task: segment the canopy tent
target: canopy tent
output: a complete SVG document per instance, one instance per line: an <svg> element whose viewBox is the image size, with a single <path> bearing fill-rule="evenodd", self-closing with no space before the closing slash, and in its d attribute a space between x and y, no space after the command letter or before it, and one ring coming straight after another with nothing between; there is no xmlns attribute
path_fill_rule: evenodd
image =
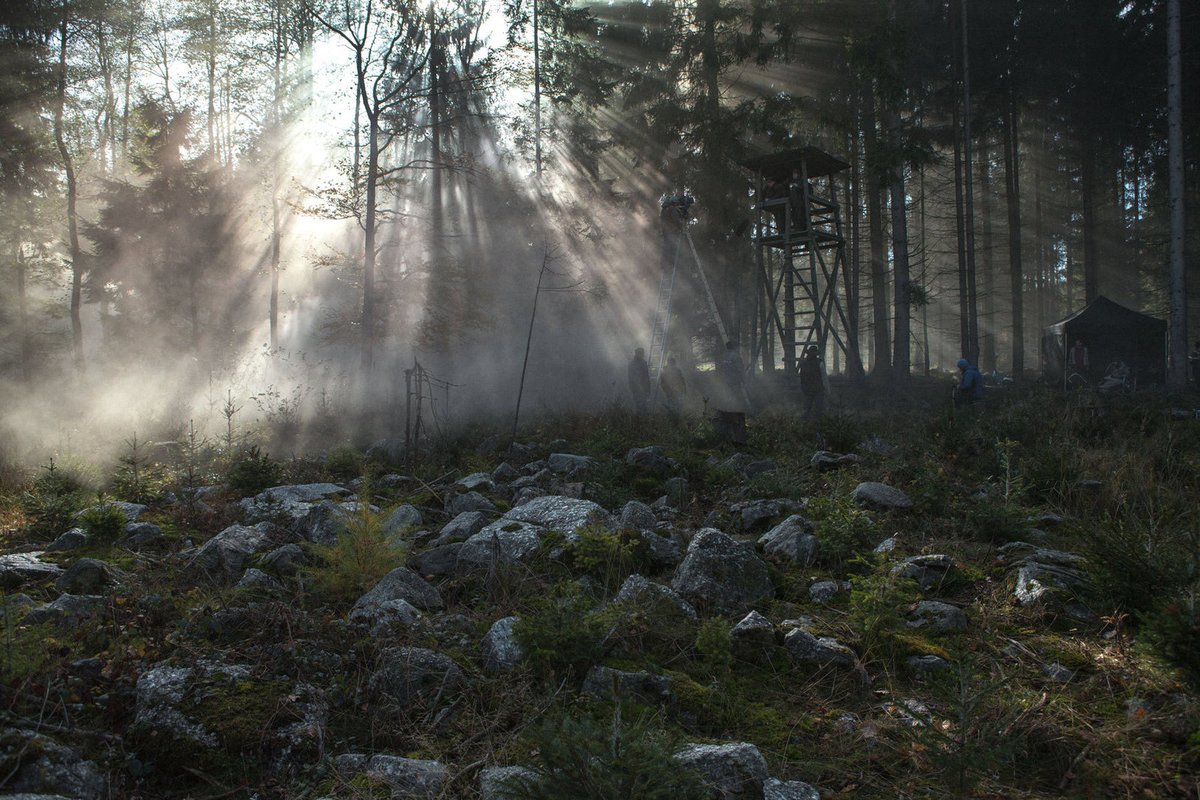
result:
<svg viewBox="0 0 1200 800"><path fill-rule="evenodd" d="M1047 327L1042 338L1043 371L1047 380L1060 381L1064 379L1068 352L1078 340L1088 349L1087 379L1095 380L1103 376L1107 367L1114 362L1125 362L1139 385L1163 384L1166 372L1167 348L1166 342L1167 322L1135 311L1101 296L1081 310Z"/></svg>

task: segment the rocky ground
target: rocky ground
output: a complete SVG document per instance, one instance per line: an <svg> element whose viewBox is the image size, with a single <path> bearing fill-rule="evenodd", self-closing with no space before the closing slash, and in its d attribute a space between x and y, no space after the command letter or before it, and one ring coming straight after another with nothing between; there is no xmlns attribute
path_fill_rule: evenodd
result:
<svg viewBox="0 0 1200 800"><path fill-rule="evenodd" d="M1200 792L1200 710L1195 679L1197 498L1200 488L1197 424L1154 408L1114 408L1103 425L1046 411L1035 398L976 418L838 418L810 424L782 414L753 420L750 445L736 450L715 440L706 426L612 414L546 420L510 449L481 434L450 442L404 468L367 457L269 463L254 452L265 477L280 466L297 479L245 493L246 476L200 486L194 463L164 457L159 482L134 481L136 497L81 500L54 470L10 492L11 529L0 562L4 626L0 787L24 797L588 798L1083 797L1196 797ZM213 453L209 476L233 469Z"/></svg>

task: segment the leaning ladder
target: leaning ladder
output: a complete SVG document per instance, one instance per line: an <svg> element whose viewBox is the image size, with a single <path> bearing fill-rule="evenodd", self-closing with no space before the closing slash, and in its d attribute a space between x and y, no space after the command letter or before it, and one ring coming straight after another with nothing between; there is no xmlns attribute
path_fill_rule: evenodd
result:
<svg viewBox="0 0 1200 800"><path fill-rule="evenodd" d="M658 394L658 380L664 364L671 317L671 300L679 266L683 240L687 241L710 314L716 324L722 344L729 340L728 332L715 300L702 263L689 232L685 227L678 238L672 267L669 273L664 270L659 286L655 313L652 324L649 360L652 383L652 398ZM743 385L742 390L743 398L749 408L749 397Z"/></svg>
<svg viewBox="0 0 1200 800"><path fill-rule="evenodd" d="M663 270L660 280L651 331L649 358L648 359L652 382L652 393L656 392L658 378L661 374L665 358L671 315L671 301L680 259L679 255L682 248L682 239L685 229L677 240L673 262L670 270Z"/></svg>

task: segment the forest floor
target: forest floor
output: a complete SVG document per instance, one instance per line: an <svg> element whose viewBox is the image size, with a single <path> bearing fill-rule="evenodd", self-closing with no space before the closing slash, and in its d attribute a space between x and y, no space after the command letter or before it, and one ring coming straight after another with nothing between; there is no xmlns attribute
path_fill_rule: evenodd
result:
<svg viewBox="0 0 1200 800"><path fill-rule="evenodd" d="M405 465L347 446L281 462L259 449L190 442L128 454L110 474L67 460L29 472L7 464L0 471L0 604L0 788L68 797L462 797L562 798L819 797L1200 797L1200 419L1155 398L1123 398L1084 409L1041 389L1011 393L978 413L878 411L805 420L785 409L751 418L745 446L733 448L699 418L639 417L623 410L550 416L529 423L513 450L496 432L474 428L433 444ZM754 745L749 762L681 764L674 756L690 743ZM484 778L509 765L527 768L504 790Z"/></svg>

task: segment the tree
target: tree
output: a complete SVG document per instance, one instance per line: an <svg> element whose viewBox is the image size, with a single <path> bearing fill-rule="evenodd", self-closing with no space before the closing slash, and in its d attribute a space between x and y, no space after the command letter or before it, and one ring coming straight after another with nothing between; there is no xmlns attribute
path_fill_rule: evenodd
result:
<svg viewBox="0 0 1200 800"><path fill-rule="evenodd" d="M184 154L190 138L190 113L172 113L155 103L143 103L136 115L142 126L132 157L138 181L105 181L97 223L87 225L87 235L96 244L86 285L91 299L108 298L112 312L105 321L108 331L126 352L137 351L144 342L155 343L143 354L150 359L170 358L179 353L203 353L202 345L215 337L215 344L226 344L220 337L231 328L240 306L219 292L231 275L229 254L222 245L230 205L216 170L206 156L188 160Z"/></svg>
<svg viewBox="0 0 1200 800"><path fill-rule="evenodd" d="M345 4L336 15L324 15L312 6L307 6L314 17L327 31L341 39L352 50L355 67L354 81L357 107L367 119L367 163L362 179L365 187L360 221L364 230L362 265L362 303L360 321L361 360L364 373L369 374L373 364L373 351L379 319L379 300L376 289L377 236L381 213L378 200L379 189L394 175L413 163L386 164L382 157L401 134L411 128L413 117L411 103L425 96L426 91L420 80L430 55L425 13L413 0L390 2L367 0L361 9Z"/></svg>

